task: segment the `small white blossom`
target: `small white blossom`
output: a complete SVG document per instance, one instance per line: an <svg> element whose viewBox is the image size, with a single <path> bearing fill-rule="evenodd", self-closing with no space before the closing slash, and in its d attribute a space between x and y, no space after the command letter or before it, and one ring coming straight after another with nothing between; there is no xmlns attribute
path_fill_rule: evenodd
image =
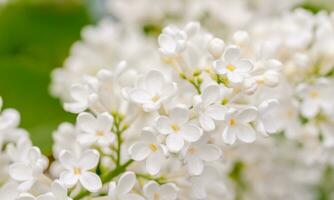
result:
<svg viewBox="0 0 334 200"><path fill-rule="evenodd" d="M147 200L176 200L178 196L178 192L179 190L174 184L170 183L160 185L154 181L149 181L149 182L145 184L143 190L144 190L144 194Z"/></svg>
<svg viewBox="0 0 334 200"><path fill-rule="evenodd" d="M132 172L124 172L120 177L117 183L116 182L112 182L109 184L109 188L108 195L111 199L116 200L144 200L144 198L138 194L132 193L131 192L136 183L136 177L134 173Z"/></svg>
<svg viewBox="0 0 334 200"><path fill-rule="evenodd" d="M228 79L229 80L233 83L239 83L243 81L244 79L252 69L253 68L253 64L249 60L240 58L241 54L240 50L238 47L234 46L227 46L225 50L222 60L215 61L213 65L214 68L217 73L221 75L226 75Z"/></svg>
<svg viewBox="0 0 334 200"><path fill-rule="evenodd" d="M157 174L160 170L165 155L165 147L161 144L159 142L156 135L149 129L143 129L140 141L136 142L132 145L130 146L129 151L131 158L137 161L141 161L146 159L146 168L148 172L152 175L153 175Z"/></svg>
<svg viewBox="0 0 334 200"><path fill-rule="evenodd" d="M154 111L160 108L161 104L166 101L174 95L176 91L176 83L167 81L161 72L157 71L150 71L145 75L144 79L140 80L137 86L129 91L129 97L132 102L142 105L144 111L149 112Z"/></svg>
<svg viewBox="0 0 334 200"><path fill-rule="evenodd" d="M111 131L111 130L113 123L113 118L110 114L106 112L99 114L95 118L92 114L84 112L85 113L80 113L77 118L77 124L82 133L78 136L78 141L83 145L89 145L96 144L102 146L106 146L110 145L114 142L115 138L115 136Z"/></svg>
<svg viewBox="0 0 334 200"><path fill-rule="evenodd" d="M195 143L190 144L183 152L185 161L190 175L199 175L203 172L204 166L204 162L210 162L215 161L219 159L222 153L220 148L217 146L213 144L207 144L206 140L202 139L201 140Z"/></svg>
<svg viewBox="0 0 334 200"><path fill-rule="evenodd" d="M239 110L231 109L227 112L226 117L224 123L224 130L222 135L224 143L231 144L235 143L236 139L237 138L244 142L249 143L253 142L254 141L256 137L256 133L252 126L249 123L255 120L257 116L257 112L256 108L245 108L247 109Z"/></svg>
<svg viewBox="0 0 334 200"><path fill-rule="evenodd" d="M82 186L86 189L91 192L97 192L102 186L101 180L100 180L99 176L89 170L93 169L98 164L99 158L99 153L95 150L87 150L83 152L80 156L76 156L72 153L68 151L64 150L60 155L59 159L65 170L61 173L60 178L60 182L67 187L72 187L78 182L80 182Z"/></svg>
<svg viewBox="0 0 334 200"><path fill-rule="evenodd" d="M207 87L206 87L203 92L201 96L196 96L194 106L195 112L199 113L198 114L200 124L204 131L211 131L215 129L215 120L223 120L225 117L226 110L223 106L219 104L221 99L221 91L218 85L211 85Z"/></svg>
<svg viewBox="0 0 334 200"><path fill-rule="evenodd" d="M177 152L182 149L184 145L184 141L191 142L198 141L202 134L202 130L197 126L189 122L190 118L190 114L188 109L180 107L176 107L169 112L169 116L161 116L157 118L156 125L156 129L162 134L167 136L166 140L166 144L168 148L171 152Z"/></svg>
<svg viewBox="0 0 334 200"><path fill-rule="evenodd" d="M40 150L36 147L31 147L28 151L24 160L19 161L14 163L9 166L9 174L11 177L13 179L20 182L18 189L22 191L26 191L30 189L35 183L37 180L42 174L47 165L45 158L42 157Z"/></svg>

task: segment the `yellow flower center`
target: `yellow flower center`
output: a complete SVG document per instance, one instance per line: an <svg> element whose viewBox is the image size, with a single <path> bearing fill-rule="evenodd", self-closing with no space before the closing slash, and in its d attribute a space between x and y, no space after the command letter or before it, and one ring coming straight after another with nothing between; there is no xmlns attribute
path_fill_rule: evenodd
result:
<svg viewBox="0 0 334 200"><path fill-rule="evenodd" d="M156 102L160 100L160 97L156 95L154 96L150 99L154 102Z"/></svg>
<svg viewBox="0 0 334 200"><path fill-rule="evenodd" d="M234 126L236 124L236 120L233 118L232 117L229 121L230 126Z"/></svg>
<svg viewBox="0 0 334 200"><path fill-rule="evenodd" d="M160 200L160 197L159 193L154 193L153 198L153 200Z"/></svg>
<svg viewBox="0 0 334 200"><path fill-rule="evenodd" d="M81 168L77 167L75 167L74 170L74 174L76 175L80 175L81 173Z"/></svg>
<svg viewBox="0 0 334 200"><path fill-rule="evenodd" d="M172 124L171 127L174 132L178 132L180 129L178 125L176 124Z"/></svg>
<svg viewBox="0 0 334 200"><path fill-rule="evenodd" d="M319 97L319 92L315 90L313 92L312 90L309 94L309 95L311 98L315 98Z"/></svg>
<svg viewBox="0 0 334 200"><path fill-rule="evenodd" d="M196 151L197 150L193 147L190 147L187 151L189 155L194 155Z"/></svg>
<svg viewBox="0 0 334 200"><path fill-rule="evenodd" d="M233 71L237 68L236 67L230 64L229 63L226 67L229 71Z"/></svg>
<svg viewBox="0 0 334 200"><path fill-rule="evenodd" d="M156 152L158 149L157 145L155 144L150 144L149 147L153 152Z"/></svg>
<svg viewBox="0 0 334 200"><path fill-rule="evenodd" d="M97 131L96 132L96 136L104 136L105 135L104 131L100 130L99 130Z"/></svg>

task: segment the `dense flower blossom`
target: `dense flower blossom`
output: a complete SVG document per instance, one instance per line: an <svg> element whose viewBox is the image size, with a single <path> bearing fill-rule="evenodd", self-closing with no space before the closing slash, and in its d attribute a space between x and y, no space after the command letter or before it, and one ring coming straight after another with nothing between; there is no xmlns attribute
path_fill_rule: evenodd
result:
<svg viewBox="0 0 334 200"><path fill-rule="evenodd" d="M321 187L323 174L327 175L333 164L334 137L333 68L334 21L333 14L322 12L314 14L302 9L288 11L282 8L267 7L253 2L253 9L248 8L244 1L181 1L172 8L168 2L154 2L155 7L150 0L134 2L114 0L109 2L114 16L119 22L104 19L96 26L89 26L82 31L82 39L73 46L70 57L66 60L63 67L54 71L51 89L53 94L60 97L64 103L64 109L77 115L76 123L62 123L54 133L53 159L49 169L47 159L31 142L26 132L18 127L20 119L18 112L13 109L4 109L0 115L0 181L0 198L12 200L81 199L143 200L204 199L312 199L314 195L310 187ZM199 19L202 23L191 21L183 26L169 25L164 28L154 26L177 18L177 24ZM144 35L142 31L149 32L148 27L158 29L159 36ZM292 6L293 2L284 3L282 5Z"/></svg>

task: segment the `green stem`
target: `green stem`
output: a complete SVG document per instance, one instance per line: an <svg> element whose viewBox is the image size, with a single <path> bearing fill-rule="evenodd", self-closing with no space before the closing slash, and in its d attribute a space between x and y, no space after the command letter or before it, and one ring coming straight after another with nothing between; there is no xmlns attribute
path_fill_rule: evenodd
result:
<svg viewBox="0 0 334 200"><path fill-rule="evenodd" d="M127 168L133 161L134 160L129 159L126 163L122 164L121 163L121 146L123 141L122 140L122 133L127 129L126 125L122 126L121 128L122 118L118 113L113 113L114 121L114 126L112 127L112 131L116 134L117 140L117 146L114 150L116 151L116 158L112 157L113 161L115 161L116 167L115 169L110 171L102 176L101 180L103 184L108 182L119 175L124 172ZM72 199L74 200L78 200L90 194L90 192L86 190L82 190Z"/></svg>

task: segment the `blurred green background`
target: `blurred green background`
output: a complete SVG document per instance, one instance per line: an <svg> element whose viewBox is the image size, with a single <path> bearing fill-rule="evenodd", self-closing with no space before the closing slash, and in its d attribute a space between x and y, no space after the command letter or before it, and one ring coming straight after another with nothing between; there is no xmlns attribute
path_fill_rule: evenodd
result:
<svg viewBox="0 0 334 200"><path fill-rule="evenodd" d="M50 153L51 141L51 133L62 121L73 121L75 116L64 112L59 101L49 95L48 87L50 82L50 73L53 68L61 66L64 60L69 54L69 49L72 43L80 38L80 31L83 26L91 22L88 12L84 4L77 1L46 1L48 0L38 1L19 1L11 2L0 8L0 96L2 96L4 101L4 107L12 107L18 110L21 114L21 127L26 128L31 134L32 139L34 143L42 148L43 152Z"/></svg>
<svg viewBox="0 0 334 200"><path fill-rule="evenodd" d="M92 10L100 9L97 2L104 0L88 0L84 1L76 0L7 0L8 3L1 5L5 0L0 0L0 94L3 98L5 103L4 106L16 108L21 114L21 126L29 131L34 144L40 147L46 155L50 153L52 141L51 136L52 131L56 129L59 124L64 121L74 121L75 117L74 115L64 112L59 101L49 95L48 87L50 82L50 72L56 67L60 67L65 59L68 55L71 44L80 38L80 31L84 25L94 23L99 16L93 14ZM308 2L304 3L302 6L316 12L321 8Z"/></svg>

